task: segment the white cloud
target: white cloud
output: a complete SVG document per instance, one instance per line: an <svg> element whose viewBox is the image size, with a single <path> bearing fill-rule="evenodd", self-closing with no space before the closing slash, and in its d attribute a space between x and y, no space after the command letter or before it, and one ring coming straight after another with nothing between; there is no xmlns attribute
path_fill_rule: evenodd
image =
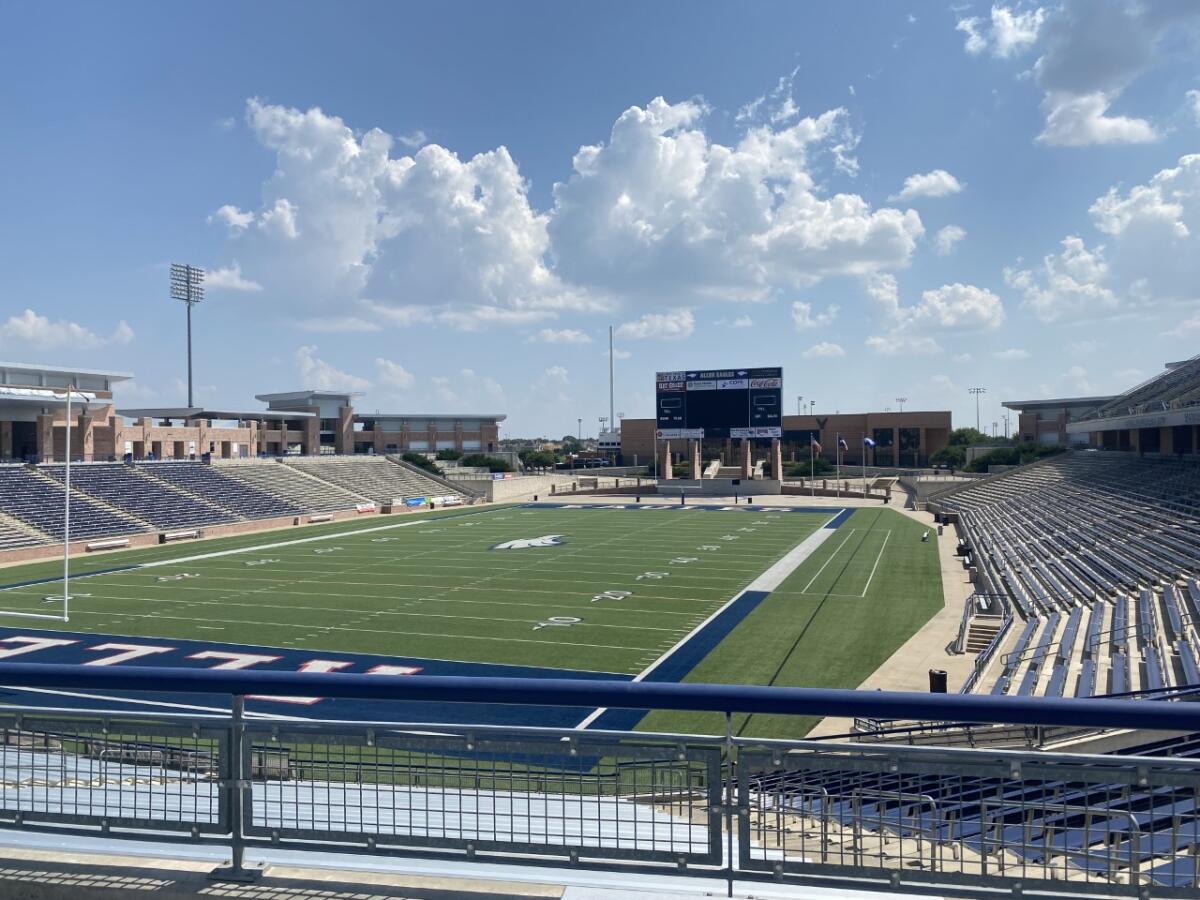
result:
<svg viewBox="0 0 1200 900"><path fill-rule="evenodd" d="M905 179L902 189L896 194L888 198L893 201L907 201L923 197L938 198L958 193L962 191L964 187L955 176L943 169L937 169L926 173L912 175Z"/></svg>
<svg viewBox="0 0 1200 900"><path fill-rule="evenodd" d="M744 315L737 318L731 323L731 327L738 328L746 328L753 327L753 320L749 315Z"/></svg>
<svg viewBox="0 0 1200 900"><path fill-rule="evenodd" d="M898 284L895 276L889 273L876 273L867 279L866 288L867 293L887 317L897 317L899 313L899 293Z"/></svg>
<svg viewBox="0 0 1200 900"><path fill-rule="evenodd" d="M205 286L212 289L245 292L257 292L262 291L262 286L256 282L244 277L239 263L235 259L231 266L209 270L205 275Z"/></svg>
<svg viewBox="0 0 1200 900"><path fill-rule="evenodd" d="M241 210L233 205L227 204L222 206L207 218L209 223L224 223L231 233L239 233L246 230L255 220L255 215L250 212Z"/></svg>
<svg viewBox="0 0 1200 900"><path fill-rule="evenodd" d="M906 334L901 332L886 336L871 336L866 339L865 344L868 348L881 355L892 356L930 355L941 352L941 346L931 337L927 336Z"/></svg>
<svg viewBox="0 0 1200 900"><path fill-rule="evenodd" d="M1012 348L1004 350L997 351L992 354L993 358L1002 361L1018 361L1028 359L1030 355L1029 351L1019 348Z"/></svg>
<svg viewBox="0 0 1200 900"><path fill-rule="evenodd" d="M48 350L67 348L72 350L96 348L108 344L127 344L134 339L134 331L125 321L119 321L111 336L105 337L77 323L66 320L53 320L27 307L21 314L15 315L0 323L0 347L12 350Z"/></svg>
<svg viewBox="0 0 1200 900"><path fill-rule="evenodd" d="M414 375L398 363L384 358L376 358L375 362L378 374L378 381L382 385L402 390L406 390L414 386L416 379Z"/></svg>
<svg viewBox="0 0 1200 900"><path fill-rule="evenodd" d="M1036 43L1040 29L1045 20L1046 11L1040 7L1021 12L998 5L992 5L990 21L985 22L979 17L960 18L955 28L965 34L965 49L969 54L978 55L988 50L996 58L1008 58L1029 49Z"/></svg>
<svg viewBox="0 0 1200 900"><path fill-rule="evenodd" d="M543 377L547 380L562 385L567 385L569 378L569 374L567 368L560 366L553 366L544 370Z"/></svg>
<svg viewBox="0 0 1200 900"><path fill-rule="evenodd" d="M996 329L1003 323L1005 316L1001 299L990 291L970 284L955 283L924 291L919 304L905 311L914 327L931 327L949 330L968 329Z"/></svg>
<svg viewBox="0 0 1200 900"><path fill-rule="evenodd" d="M318 348L314 345L299 346L295 353L295 364L306 389L325 390L355 391L367 389L371 384L368 380L346 373L316 356Z"/></svg>
<svg viewBox="0 0 1200 900"><path fill-rule="evenodd" d="M554 344L587 344L592 342L592 338L583 331L575 329L555 329L545 328L530 336L529 341Z"/></svg>
<svg viewBox="0 0 1200 900"><path fill-rule="evenodd" d="M924 229L915 210L872 209L862 197L852 194L821 195L809 168L813 157L852 146L845 109L835 109L779 129L766 125L750 126L734 146L711 142L703 127L706 107L692 100L671 104L658 97L644 108L632 107L617 119L607 143L582 147L574 157L572 177L555 187L555 206L548 226L560 277L590 290L656 302L702 302L712 300L762 300L784 290L809 286L832 274L865 274L907 264Z"/></svg>
<svg viewBox="0 0 1200 900"><path fill-rule="evenodd" d="M1062 252L1045 256L1040 270L1008 269L1005 273L1006 282L1024 292L1026 305L1045 321L1094 317L1122 310L1166 303L1189 303L1200 300L1200 153L1181 157L1177 166L1161 170L1145 182L1123 191L1113 187L1090 206L1089 213L1096 229L1106 237L1105 243L1089 247L1082 237L1075 235L1062 240Z"/></svg>
<svg viewBox="0 0 1200 900"><path fill-rule="evenodd" d="M1182 320L1173 328L1166 331L1162 332L1162 336L1169 337L1192 338L1200 334L1200 311L1189 318Z"/></svg>
<svg viewBox="0 0 1200 900"><path fill-rule="evenodd" d="M1079 365L1076 365L1069 368L1062 376L1062 380L1070 389L1070 390L1079 394L1086 395L1094 393L1094 387L1089 377L1086 369Z"/></svg>
<svg viewBox="0 0 1200 900"><path fill-rule="evenodd" d="M953 355L952 361L957 364L965 364L973 361L973 355L967 351Z"/></svg>
<svg viewBox="0 0 1200 900"><path fill-rule="evenodd" d="M804 330L821 327L831 324L836 318L839 309L838 305L831 305L822 312L813 316L813 306L809 303L795 300L792 304L792 318L796 328L800 330Z"/></svg>
<svg viewBox="0 0 1200 900"><path fill-rule="evenodd" d="M302 330L317 333L362 333L377 332L381 330L380 326L375 322L355 316L344 316L340 317L316 317L299 320L296 326Z"/></svg>
<svg viewBox="0 0 1200 900"><path fill-rule="evenodd" d="M840 345L830 342L821 342L806 349L801 355L806 359L821 358L833 358L845 356L846 352Z"/></svg>
<svg viewBox="0 0 1200 900"><path fill-rule="evenodd" d="M1103 341L1091 339L1083 339L1067 343L1067 351L1076 355L1089 355L1097 352L1106 345Z"/></svg>
<svg viewBox="0 0 1200 900"><path fill-rule="evenodd" d="M1050 92L1042 103L1046 116L1045 127L1036 139L1040 142L1061 146L1084 146L1096 144L1122 144L1151 142L1159 138L1154 129L1145 119L1106 115L1112 99L1102 91L1083 95L1075 95L1059 92Z"/></svg>
<svg viewBox="0 0 1200 900"><path fill-rule="evenodd" d="M675 340L690 337L694 331L694 316L690 309L680 308L662 314L650 313L642 315L638 320L624 323L617 328L615 333L617 337L635 339L666 339Z"/></svg>
<svg viewBox="0 0 1200 900"><path fill-rule="evenodd" d="M1077 235L1062 240L1063 252L1044 256L1041 272L1004 268L1006 284L1023 292L1024 304L1040 319L1047 322L1094 317L1115 310L1119 305L1118 296L1104 284L1108 278L1108 266L1103 256L1103 248L1089 250Z"/></svg>
<svg viewBox="0 0 1200 900"><path fill-rule="evenodd" d="M1197 125L1200 125L1200 90L1188 90L1185 95L1186 100Z"/></svg>
<svg viewBox="0 0 1200 900"><path fill-rule="evenodd" d="M417 149L427 143L427 135L423 130L419 129L407 135L398 135L397 140L403 145L412 149Z"/></svg>
<svg viewBox="0 0 1200 900"><path fill-rule="evenodd" d="M936 233L934 241L936 253L942 256L949 255L957 244L965 238L967 233L965 229L957 225L946 225Z"/></svg>
<svg viewBox="0 0 1200 900"><path fill-rule="evenodd" d="M966 36L966 52L977 55L990 48L994 56L1013 56L1034 45L1041 52L1031 70L1044 94L1042 105L1046 121L1038 140L1046 144L1073 146L1121 143L1143 143L1159 137L1154 125L1144 118L1108 114L1108 109L1139 76L1165 59L1195 51L1200 6L1190 1L1143 3L1132 0L1066 0L1045 9L993 6L990 27L976 19L963 19L957 26ZM1169 40L1174 45L1165 51L1161 45Z"/></svg>

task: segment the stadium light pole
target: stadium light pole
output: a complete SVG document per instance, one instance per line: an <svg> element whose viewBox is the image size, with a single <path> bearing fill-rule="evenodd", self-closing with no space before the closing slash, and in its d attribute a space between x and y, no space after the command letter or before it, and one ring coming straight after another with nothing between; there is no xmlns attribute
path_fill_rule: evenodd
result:
<svg viewBox="0 0 1200 900"><path fill-rule="evenodd" d="M980 395L986 393L987 389L983 387L973 387L969 389L969 393L975 396L976 404L976 417L977 419L976 430L981 432L980 411L980 403L979 399Z"/></svg>
<svg viewBox="0 0 1200 900"><path fill-rule="evenodd" d="M894 398L899 406L899 412L903 414L903 404L907 401L908 397L898 397Z"/></svg>
<svg viewBox="0 0 1200 900"><path fill-rule="evenodd" d="M190 409L194 406L193 390L192 335L191 321L192 317L192 307L203 300L205 271L200 268L185 264L170 264L170 297L185 303L187 312L187 364L188 376L187 380L188 390L187 404Z"/></svg>
<svg viewBox="0 0 1200 900"><path fill-rule="evenodd" d="M578 439L581 444L582 440L582 419L581 417L577 419L578 429Z"/></svg>
<svg viewBox="0 0 1200 900"><path fill-rule="evenodd" d="M803 396L797 396L797 415L803 415Z"/></svg>

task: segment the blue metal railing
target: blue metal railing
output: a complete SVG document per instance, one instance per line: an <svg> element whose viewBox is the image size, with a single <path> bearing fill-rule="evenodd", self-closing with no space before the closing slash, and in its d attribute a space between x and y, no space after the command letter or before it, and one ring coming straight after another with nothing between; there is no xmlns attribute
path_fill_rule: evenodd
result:
<svg viewBox="0 0 1200 900"><path fill-rule="evenodd" d="M356 674L178 669L134 666L114 668L63 665L0 663L0 685L16 687L310 697L556 706L697 711L969 722L986 724L1059 725L1200 732L1200 704L1142 704L1119 700L919 693L679 683L655 683L606 680L497 678L411 675L396 680Z"/></svg>

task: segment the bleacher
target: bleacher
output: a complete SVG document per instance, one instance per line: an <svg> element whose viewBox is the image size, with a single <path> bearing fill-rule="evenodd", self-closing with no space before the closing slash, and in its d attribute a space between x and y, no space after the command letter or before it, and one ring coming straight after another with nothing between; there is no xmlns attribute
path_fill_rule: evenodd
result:
<svg viewBox="0 0 1200 900"><path fill-rule="evenodd" d="M63 537L64 489L62 485L37 471L22 465L0 465L0 509L8 516L24 523L53 540L61 541ZM146 525L120 513L109 509L73 491L71 501L71 534L73 539L87 540L133 533L147 530Z"/></svg>
<svg viewBox="0 0 1200 900"><path fill-rule="evenodd" d="M957 773L929 774L858 772L849 767L790 773L750 774L751 793L770 795L781 812L791 812L822 823L821 832L834 844L841 843L840 830L852 831L855 845L862 841L865 832L900 841L958 844L998 860L1003 853L1015 856L1014 865L1044 866L1052 863L1062 879L1077 881L1089 872L1129 884L1139 884L1139 873L1158 886L1191 887L1195 881L1200 845L1200 808L1194 788L1075 782L1066 773L1060 781L967 777ZM1185 735L1127 748L1115 756L1159 756L1190 760L1200 759L1200 735Z"/></svg>
<svg viewBox="0 0 1200 900"><path fill-rule="evenodd" d="M292 516L305 511L304 507L260 488L227 476L225 468L212 466L201 462L181 461L138 464L137 470L191 494L203 497L208 503L219 506L242 518L253 519Z"/></svg>
<svg viewBox="0 0 1200 900"><path fill-rule="evenodd" d="M72 488L157 528L191 528L234 521L241 518L235 514L142 473L135 467L119 463L87 463L71 465ZM59 481L65 479L65 467L60 464L40 466L38 470Z"/></svg>
<svg viewBox="0 0 1200 900"><path fill-rule="evenodd" d="M14 521L6 521L0 517L0 552L45 544L49 542L49 537L36 531L28 526L18 524Z"/></svg>
<svg viewBox="0 0 1200 900"><path fill-rule="evenodd" d="M364 497L378 504L388 503L395 499L456 496L460 498L462 494L413 470L377 456L332 456L328 457L297 457L284 461L286 465Z"/></svg>
<svg viewBox="0 0 1200 900"><path fill-rule="evenodd" d="M1200 356L1196 356L1157 374L1098 408L1090 418L1103 418L1138 414L1191 407L1200 403Z"/></svg>
<svg viewBox="0 0 1200 900"><path fill-rule="evenodd" d="M280 464L274 461L222 462L213 465L221 474L250 488L270 494L307 512L322 513L351 509L367 499L321 479L310 476L292 466Z"/></svg>
<svg viewBox="0 0 1200 900"><path fill-rule="evenodd" d="M938 502L938 510L955 513L969 550L965 564L977 567L985 589L1005 594L1025 627L1011 630L1013 641L974 690L1026 695L1085 696L1139 692L1192 684L1200 649L1200 587L1194 578L1200 571L1200 464L1178 460L1080 451L1056 457L965 488Z"/></svg>

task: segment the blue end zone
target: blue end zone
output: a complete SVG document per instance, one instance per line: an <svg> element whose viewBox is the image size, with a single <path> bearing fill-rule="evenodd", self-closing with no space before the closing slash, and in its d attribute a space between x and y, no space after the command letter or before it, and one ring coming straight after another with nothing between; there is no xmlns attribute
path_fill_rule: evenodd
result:
<svg viewBox="0 0 1200 900"><path fill-rule="evenodd" d="M584 671L400 657L215 643L204 641L128 637L33 629L1 628L0 649L14 651L31 645L18 638L67 640L72 643L12 655L13 661L36 663L82 664L105 659L132 647L168 648L161 652L129 660L129 665L152 665L189 668L212 668L227 660L210 655L197 659L196 654L250 654L273 658L254 663L253 670L295 671L316 660L346 663L335 671L363 674L384 665L416 670L407 674L495 677L608 679L629 680L630 676ZM247 698L247 712L267 716L345 720L514 725L571 728L593 708L558 708L471 704L448 705L420 702L387 702L318 698L306 705L262 698ZM114 698L127 711L142 709L171 710L173 705L199 710L228 711L229 699L211 695L184 695L156 692L148 684L147 691L104 699L80 691L81 696L0 688L0 703L50 707L112 709ZM404 676L396 674L378 674L382 678Z"/></svg>
<svg viewBox="0 0 1200 900"><path fill-rule="evenodd" d="M830 529L835 529L845 522L854 513L855 509L851 508L844 509L834 518L823 527Z"/></svg>
<svg viewBox="0 0 1200 900"><path fill-rule="evenodd" d="M661 501L621 504L543 502L519 504L519 508L626 510L673 510L734 511L754 512L831 514L840 513L852 513L854 509L845 509L841 507L788 507L742 504L735 506L731 504L689 502L685 505L671 502L669 497Z"/></svg>
<svg viewBox="0 0 1200 900"><path fill-rule="evenodd" d="M739 596L711 622L642 680L646 682L671 683L680 682L769 595L767 591L745 591ZM609 709L590 724L588 728L619 730L632 730L648 710Z"/></svg>

